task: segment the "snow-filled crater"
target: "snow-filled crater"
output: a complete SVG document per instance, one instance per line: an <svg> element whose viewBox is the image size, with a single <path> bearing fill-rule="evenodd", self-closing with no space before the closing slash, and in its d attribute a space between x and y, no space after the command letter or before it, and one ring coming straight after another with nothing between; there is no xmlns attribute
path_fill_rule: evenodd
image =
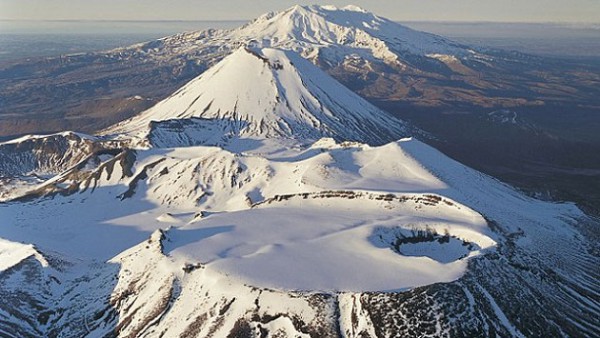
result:
<svg viewBox="0 0 600 338"><path fill-rule="evenodd" d="M495 242L484 218L469 208L436 195L386 195L374 193L343 191L330 191L319 193L278 196L248 210L213 214L184 226L171 228L166 234L164 245L165 253L180 261L182 266L199 263L212 270L240 279L248 285L288 290L359 291L385 291L398 290L440 282L449 282L461 277L467 267L467 260L494 246Z"/></svg>

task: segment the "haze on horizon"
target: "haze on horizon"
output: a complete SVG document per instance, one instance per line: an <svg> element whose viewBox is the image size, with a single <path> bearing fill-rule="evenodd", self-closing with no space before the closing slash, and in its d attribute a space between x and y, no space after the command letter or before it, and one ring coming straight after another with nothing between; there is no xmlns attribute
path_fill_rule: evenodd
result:
<svg viewBox="0 0 600 338"><path fill-rule="evenodd" d="M284 9L295 4L330 4L338 6L354 4L390 19L404 21L472 21L495 22L543 22L600 23L600 1L590 0L530 0L526 1L510 0L432 0L374 1L358 0L336 1L308 1L264 0L251 1L233 0L228 1L182 0L165 1L159 0L107 0L94 2L85 0L0 0L0 20L143 20L244 20L253 18L266 12Z"/></svg>

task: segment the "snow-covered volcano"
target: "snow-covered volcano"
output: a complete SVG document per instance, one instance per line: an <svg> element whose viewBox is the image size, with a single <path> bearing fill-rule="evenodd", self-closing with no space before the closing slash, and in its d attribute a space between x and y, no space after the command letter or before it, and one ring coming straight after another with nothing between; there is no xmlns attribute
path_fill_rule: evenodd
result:
<svg viewBox="0 0 600 338"><path fill-rule="evenodd" d="M296 5L283 11L267 13L244 26L231 32L232 37L241 41L247 40L261 46L283 48L300 51L308 58L316 58L320 51L324 51L329 47L335 46L344 47L336 52L330 53L325 58L331 62L342 59L351 54L355 54L372 59L376 58L392 62L399 61L399 55L404 53L421 55L438 54L449 54L457 56L464 56L470 54L469 49L465 46L439 36L413 30L388 19L380 17L359 7L350 5L343 7L311 5L302 6Z"/></svg>
<svg viewBox="0 0 600 338"><path fill-rule="evenodd" d="M0 144L0 177L10 176L9 184L29 176L28 183L4 192L0 214L0 334L28 337L375 337L408 336L594 336L598 326L598 252L593 230L597 223L572 204L539 201L455 161L418 140L404 137L412 129L354 94L289 49L297 49L304 56L329 54L343 59L354 51L393 62L400 52L441 53L456 47L432 36L402 31L397 25L353 7L341 8L308 6L264 16L242 28L221 34L241 37L220 52L243 41L235 52L152 108L93 137L72 133L24 138ZM256 143L278 145L269 151L257 150ZM244 41L259 35L267 40ZM279 44L283 49L263 48Z"/></svg>
<svg viewBox="0 0 600 338"><path fill-rule="evenodd" d="M380 110L342 85L312 64L293 52L267 48L263 49L241 48L152 108L129 120L109 129L106 133L123 133L147 137L153 145L165 146L171 142L180 142L185 135L187 144L222 144L228 136L295 139L302 142L313 141L323 137L330 137L345 141L359 141L375 144L382 144L406 136L408 129L405 123Z"/></svg>
<svg viewBox="0 0 600 338"><path fill-rule="evenodd" d="M21 336L48 336L58 332L71 336L154 336L233 337L241 324L249 337L260 337L263 331L285 337L312 336L352 337L364 337L363 330L378 338L423 331L421 325L434 319L436 337L459 331L475 337L492 325L500 336L521 336L523 331L559 333L555 326L538 327L538 301L562 305L557 316L589 322L597 313L586 290L593 290L595 258L585 249L589 244L574 225L591 221L573 205L536 201L503 184L454 161L417 140L407 139L377 147L323 139L305 148L291 148L267 155L236 152L213 146L137 149L96 153L8 203L0 203L0 270L0 310L0 326L6 332L19 332ZM564 301L562 287L579 297ZM564 326L559 329L580 332L579 326ZM48 315L48 321L37 322L42 313ZM517 318L533 318L525 323ZM543 310L543 316L555 315Z"/></svg>
<svg viewBox="0 0 600 338"><path fill-rule="evenodd" d="M438 59L444 55L457 59L475 57L479 54L469 47L437 35L415 30L355 6L342 7L313 5L296 5L281 11L267 13L236 29L181 33L155 41L114 50L120 54L142 53L151 58L165 59L176 56L191 56L204 60L216 60L223 54L243 46L250 46L258 48L274 48L295 51L303 57L323 66L334 66L349 59L361 58L372 61L381 61L391 65L404 65L410 58L419 57Z"/></svg>

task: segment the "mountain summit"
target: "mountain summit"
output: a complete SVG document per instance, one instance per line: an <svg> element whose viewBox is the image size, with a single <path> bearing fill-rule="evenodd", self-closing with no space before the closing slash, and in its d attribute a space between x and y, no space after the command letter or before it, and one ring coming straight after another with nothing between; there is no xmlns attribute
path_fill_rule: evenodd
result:
<svg viewBox="0 0 600 338"><path fill-rule="evenodd" d="M320 53L326 53L326 59L339 61L352 54L369 59L377 58L392 62L400 62L399 55L408 54L428 55L433 54L449 54L460 56L471 54L467 47L435 35L417 31L354 6L341 7L312 5L302 6L297 5L280 12L273 12L263 15L244 26L231 32L231 37L239 41L253 41L257 46L291 49L302 53L304 57L317 58ZM328 47L343 47L344 52L328 52Z"/></svg>
<svg viewBox="0 0 600 338"><path fill-rule="evenodd" d="M207 140L214 136L216 141L223 136L255 137L296 139L304 141L330 137L340 141L359 141L374 144L381 144L398 139L406 135L408 129L405 123L388 115L349 90L309 62L293 52L267 48L263 49L241 48L155 106L137 116L110 129L110 133L142 133L141 137L149 137L151 142L163 145L169 140L157 140L158 134L164 136L165 128L172 129L178 123L177 133L200 127L203 131L202 139ZM217 135L213 135L205 128L212 128L216 126Z"/></svg>

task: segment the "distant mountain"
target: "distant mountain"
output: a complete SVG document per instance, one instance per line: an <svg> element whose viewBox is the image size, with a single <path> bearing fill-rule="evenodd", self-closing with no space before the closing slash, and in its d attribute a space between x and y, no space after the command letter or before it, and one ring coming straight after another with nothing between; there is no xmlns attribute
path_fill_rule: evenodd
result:
<svg viewBox="0 0 600 338"><path fill-rule="evenodd" d="M392 21L375 15L355 6L348 6L340 8L332 6L301 6L297 5L283 11L268 13L239 28L225 34L233 41L248 42L261 46L282 48L301 52L304 57L333 65L356 56L372 60L378 59L391 63L402 63L402 55L418 55L436 58L436 55L453 55L459 57L465 57L476 53L468 47L432 34L416 31Z"/></svg>
<svg viewBox="0 0 600 338"><path fill-rule="evenodd" d="M202 59L219 58L219 53L236 49L240 46L248 46L262 48L275 48L295 51L318 65L335 66L345 61L360 58L373 61L378 60L393 65L402 66L405 58L422 57L445 62L457 62L463 58L487 60L487 56L477 52L470 47L433 34L416 31L390 20L375 15L355 6L340 7L315 5L305 6L296 5L284 11L267 13L236 29L226 30L213 30L184 33L146 43L116 49L110 53L118 53L122 56L128 56L134 53L144 54L147 58L173 59L192 54Z"/></svg>

